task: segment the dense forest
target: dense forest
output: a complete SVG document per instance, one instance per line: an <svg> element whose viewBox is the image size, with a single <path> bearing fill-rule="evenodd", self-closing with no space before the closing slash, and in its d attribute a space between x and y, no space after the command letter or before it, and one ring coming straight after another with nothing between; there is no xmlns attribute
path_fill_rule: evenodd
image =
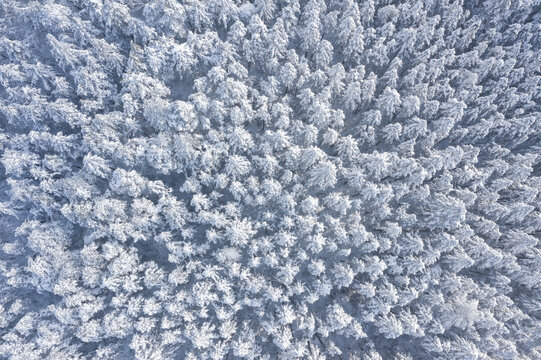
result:
<svg viewBox="0 0 541 360"><path fill-rule="evenodd" d="M0 5L0 358L17 360L208 359L410 360L421 359L476 360L541 359L541 0L1 0Z"/></svg>

